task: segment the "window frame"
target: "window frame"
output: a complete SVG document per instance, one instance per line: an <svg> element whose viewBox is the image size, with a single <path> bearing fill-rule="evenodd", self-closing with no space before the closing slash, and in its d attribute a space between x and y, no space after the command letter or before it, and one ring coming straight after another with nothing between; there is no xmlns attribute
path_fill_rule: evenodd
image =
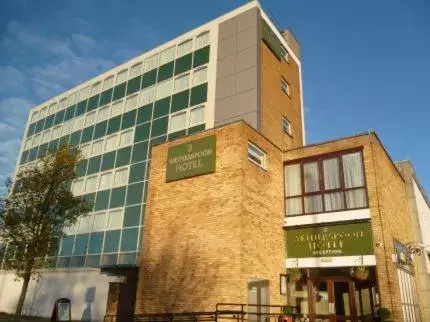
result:
<svg viewBox="0 0 430 322"><path fill-rule="evenodd" d="M322 154L284 162L283 171L285 171L285 166L300 164L300 170L301 194L299 195L287 196L285 177L283 173L284 195L284 216L287 218L308 215L356 210L369 208L369 199L367 181L364 163L363 147L358 147L339 151ZM363 186L350 188L345 188L345 182L342 156L359 152L361 159L361 164L363 176ZM324 177L323 160L334 159L335 157L338 161L339 173L339 188L331 189L325 189ZM319 190L310 192L305 192L304 164L316 161L318 169L318 178ZM366 204L363 207L347 208L347 201L346 192L365 189ZM338 192L342 192L342 196L343 208L341 209L326 211L325 199L325 195ZM305 197L317 196L321 194L322 202L322 211L309 213L305 212ZM302 213L300 214L287 215L287 199L294 199L297 198L301 198Z"/></svg>
<svg viewBox="0 0 430 322"><path fill-rule="evenodd" d="M289 63L290 57L288 50L282 45L281 46L281 53L282 59L288 63Z"/></svg>
<svg viewBox="0 0 430 322"><path fill-rule="evenodd" d="M249 161L255 164L264 170L267 170L267 164L268 166L267 157L267 153L264 151L258 146L250 141L248 141L247 150L247 157ZM249 150L251 146L253 148L262 154L261 165L249 156L250 155Z"/></svg>
<svg viewBox="0 0 430 322"><path fill-rule="evenodd" d="M287 134L292 137L292 125L290 121L285 117L283 117L282 122L282 126L283 132ZM285 128L285 123L288 123L288 132Z"/></svg>
<svg viewBox="0 0 430 322"><path fill-rule="evenodd" d="M291 95L291 92L290 85L287 80L283 77L281 77L280 87L282 92L289 96Z"/></svg>

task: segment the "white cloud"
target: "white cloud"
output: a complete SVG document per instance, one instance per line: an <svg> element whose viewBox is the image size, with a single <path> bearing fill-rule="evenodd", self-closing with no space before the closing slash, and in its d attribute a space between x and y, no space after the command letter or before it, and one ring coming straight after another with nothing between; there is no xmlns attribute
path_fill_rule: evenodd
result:
<svg viewBox="0 0 430 322"><path fill-rule="evenodd" d="M24 74L16 68L13 66L0 66L0 76L1 74L0 83L0 89L4 90L8 90L12 89L15 90L20 89L24 86L25 78Z"/></svg>

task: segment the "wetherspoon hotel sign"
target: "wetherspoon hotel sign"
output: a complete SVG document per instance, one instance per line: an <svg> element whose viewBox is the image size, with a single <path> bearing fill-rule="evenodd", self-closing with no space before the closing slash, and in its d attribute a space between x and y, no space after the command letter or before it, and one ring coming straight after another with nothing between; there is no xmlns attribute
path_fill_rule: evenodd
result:
<svg viewBox="0 0 430 322"><path fill-rule="evenodd" d="M216 136L209 136L204 138L184 143L179 145L173 146L168 149L166 172L166 182L174 181L196 176L215 172L216 146Z"/></svg>
<svg viewBox="0 0 430 322"><path fill-rule="evenodd" d="M286 234L287 258L322 257L349 256L356 255L369 255L373 254L373 244L370 223L367 222L363 223L356 223L319 226L307 228L300 228L288 229Z"/></svg>

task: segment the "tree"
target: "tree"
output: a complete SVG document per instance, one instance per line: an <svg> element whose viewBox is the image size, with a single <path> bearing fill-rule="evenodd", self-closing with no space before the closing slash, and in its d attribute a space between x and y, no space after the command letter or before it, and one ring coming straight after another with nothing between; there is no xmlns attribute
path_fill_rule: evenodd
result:
<svg viewBox="0 0 430 322"><path fill-rule="evenodd" d="M70 183L77 177L75 170L76 166L81 160L80 151L67 145L62 147L57 151L48 155L39 161L36 166L29 166L18 172L13 183L11 179L7 184L9 189L9 196L0 200L0 239L7 244L7 253L11 255L5 262L6 268L12 270L19 279L23 279L23 284L16 310L16 321L20 320L21 314L29 283L31 278L37 278L40 274L40 270L47 267L45 260L46 256L56 253L64 229L77 221L78 217L89 212L89 207L82 197L74 197L69 188Z"/></svg>

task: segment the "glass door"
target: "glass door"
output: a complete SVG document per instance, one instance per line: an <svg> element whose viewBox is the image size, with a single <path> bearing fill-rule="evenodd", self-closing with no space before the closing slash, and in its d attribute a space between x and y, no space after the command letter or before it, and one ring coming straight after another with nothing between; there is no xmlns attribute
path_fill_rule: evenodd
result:
<svg viewBox="0 0 430 322"><path fill-rule="evenodd" d="M333 316L333 321L353 321L352 316L353 318L352 295L352 283L348 281L331 281L332 286L331 307L331 313Z"/></svg>

